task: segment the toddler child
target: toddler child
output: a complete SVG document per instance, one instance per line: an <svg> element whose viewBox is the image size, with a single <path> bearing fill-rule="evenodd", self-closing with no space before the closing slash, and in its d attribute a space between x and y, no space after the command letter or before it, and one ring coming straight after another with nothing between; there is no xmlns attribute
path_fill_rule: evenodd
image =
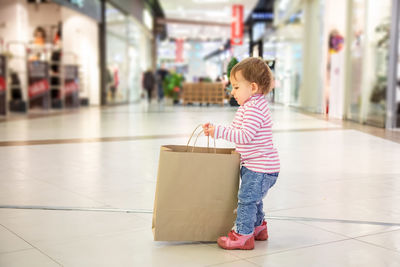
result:
<svg viewBox="0 0 400 267"><path fill-rule="evenodd" d="M271 71L266 63L261 59L252 57L241 61L232 68L230 78L232 86L232 94L240 106L231 125L227 127L207 123L203 125L204 135L225 140L236 143L236 150L240 155L241 167L240 171L241 181L238 197L237 217L234 229L226 236L220 237L217 241L219 246L225 249L254 249L254 240L268 240L267 224L264 219L263 200L268 191L276 182L280 169L280 163L278 153L272 142L272 122L267 100L264 95L270 92L273 86L273 79Z"/></svg>

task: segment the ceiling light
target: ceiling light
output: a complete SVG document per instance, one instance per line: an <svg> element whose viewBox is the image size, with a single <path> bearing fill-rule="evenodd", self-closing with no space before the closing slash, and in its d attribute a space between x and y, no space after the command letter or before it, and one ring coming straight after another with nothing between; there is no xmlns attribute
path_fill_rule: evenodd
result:
<svg viewBox="0 0 400 267"><path fill-rule="evenodd" d="M230 1L228 0L192 0L192 2L200 4L207 3L226 3Z"/></svg>

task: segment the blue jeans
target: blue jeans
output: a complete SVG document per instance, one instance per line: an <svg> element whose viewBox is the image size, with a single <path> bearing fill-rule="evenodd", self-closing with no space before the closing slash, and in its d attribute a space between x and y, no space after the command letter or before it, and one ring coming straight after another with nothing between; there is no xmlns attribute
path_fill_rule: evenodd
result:
<svg viewBox="0 0 400 267"><path fill-rule="evenodd" d="M237 218L235 224L236 232L245 235L252 234L255 227L261 225L265 215L263 211L263 203L262 199L264 198L268 191L275 183L278 177L279 173L265 173L255 172L245 167L241 167L241 184L238 195L238 199Z"/></svg>
<svg viewBox="0 0 400 267"><path fill-rule="evenodd" d="M158 84L158 99L159 101L163 99L164 95L164 91L163 86L162 84Z"/></svg>

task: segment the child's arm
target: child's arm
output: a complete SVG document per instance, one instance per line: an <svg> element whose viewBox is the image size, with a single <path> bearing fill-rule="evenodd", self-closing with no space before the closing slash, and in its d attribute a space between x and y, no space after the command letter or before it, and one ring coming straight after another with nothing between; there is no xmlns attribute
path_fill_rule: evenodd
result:
<svg viewBox="0 0 400 267"><path fill-rule="evenodd" d="M202 125L205 136L210 136L213 138L214 138L215 126L209 122L206 123ZM232 122L230 126L224 127L227 129L232 129L232 131L235 127L234 125L236 124L237 126L238 122L237 117L238 117L238 113L242 113L241 108L240 106L235 116L235 118Z"/></svg>
<svg viewBox="0 0 400 267"><path fill-rule="evenodd" d="M242 127L238 128L224 127L219 125L215 126L209 125L208 132L212 137L219 138L238 144L245 144L250 143L253 139L256 133L261 127L264 121L265 116L257 107L251 106L244 111L242 119Z"/></svg>

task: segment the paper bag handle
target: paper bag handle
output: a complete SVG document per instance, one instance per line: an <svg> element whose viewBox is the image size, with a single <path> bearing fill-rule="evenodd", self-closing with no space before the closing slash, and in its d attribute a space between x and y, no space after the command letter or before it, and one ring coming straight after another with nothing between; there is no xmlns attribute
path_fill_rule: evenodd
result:
<svg viewBox="0 0 400 267"><path fill-rule="evenodd" d="M188 151L188 147L191 140L193 136L197 130L198 128L202 126L202 124L199 124L194 130L191 135L187 143L186 149L187 147L186 151ZM194 152L194 150L198 137L204 132L202 131L198 133L195 140L193 145L192 152ZM216 142L214 137L214 153L216 153ZM209 141L210 137L208 135L207 143L207 147L209 150Z"/></svg>

